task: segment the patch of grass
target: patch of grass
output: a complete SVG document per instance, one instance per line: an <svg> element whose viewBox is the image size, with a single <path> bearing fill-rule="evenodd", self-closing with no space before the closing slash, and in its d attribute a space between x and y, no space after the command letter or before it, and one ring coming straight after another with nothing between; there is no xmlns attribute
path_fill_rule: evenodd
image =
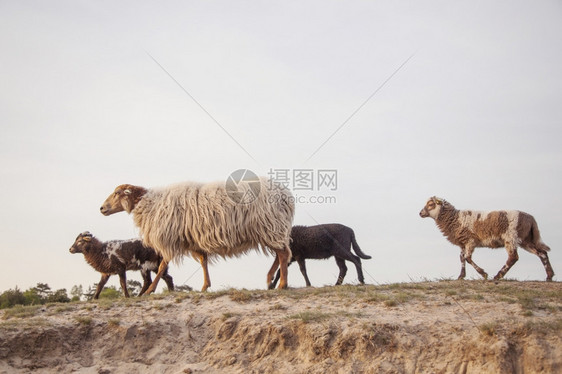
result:
<svg viewBox="0 0 562 374"><path fill-rule="evenodd" d="M226 312L222 314L222 320L224 321L232 317L240 315L238 313Z"/></svg>
<svg viewBox="0 0 562 374"><path fill-rule="evenodd" d="M62 313L69 311L74 310L74 306L73 305L63 304L58 303L56 304L48 304L47 307L49 310L49 315L54 315Z"/></svg>
<svg viewBox="0 0 562 374"><path fill-rule="evenodd" d="M79 316L75 317L75 319L79 324L86 325L86 326L91 324L93 319L91 317L85 316Z"/></svg>
<svg viewBox="0 0 562 374"><path fill-rule="evenodd" d="M200 295L206 299L212 300L213 299L228 295L230 293L236 290L232 289L224 289L226 290L222 290L211 292L200 292L199 295Z"/></svg>
<svg viewBox="0 0 562 374"><path fill-rule="evenodd" d="M335 313L336 315L348 318L361 318L364 314L360 312L351 312L343 310L341 310Z"/></svg>
<svg viewBox="0 0 562 374"><path fill-rule="evenodd" d="M7 320L11 318L27 318L35 316L42 307L38 305L30 306L17 305L13 307L5 310L4 313L3 319Z"/></svg>
<svg viewBox="0 0 562 374"><path fill-rule="evenodd" d="M366 303L374 303L385 302L389 300L391 298L386 294L385 294L377 292L374 292L364 299Z"/></svg>
<svg viewBox="0 0 562 374"><path fill-rule="evenodd" d="M497 329L497 323L493 322L489 322L481 325L478 327L481 332L482 333L488 336L492 336L496 335Z"/></svg>
<svg viewBox="0 0 562 374"><path fill-rule="evenodd" d="M112 318L107 321L108 326L112 327L116 327L119 326L121 321L119 319L115 318Z"/></svg>
<svg viewBox="0 0 562 374"><path fill-rule="evenodd" d="M175 297L174 302L176 303L180 303L186 299L190 298L191 294L190 292L174 292Z"/></svg>
<svg viewBox="0 0 562 374"><path fill-rule="evenodd" d="M562 330L562 318L558 318L552 321L529 321L517 329L517 332L524 334L534 333L547 334L560 333Z"/></svg>
<svg viewBox="0 0 562 374"><path fill-rule="evenodd" d="M394 307L398 305L398 302L394 299L389 299L385 301L384 300L384 305L388 307Z"/></svg>
<svg viewBox="0 0 562 374"><path fill-rule="evenodd" d="M253 299L252 292L245 289L241 289L243 290L232 290L232 291L229 296L230 296L231 300L240 303L250 302L249 301Z"/></svg>
<svg viewBox="0 0 562 374"><path fill-rule="evenodd" d="M111 309L114 305L115 303L114 299L99 299L93 302L99 305L97 306L103 310L107 310Z"/></svg>
<svg viewBox="0 0 562 374"><path fill-rule="evenodd" d="M279 303L277 303L269 307L269 310L286 310L287 308L287 307Z"/></svg>
<svg viewBox="0 0 562 374"><path fill-rule="evenodd" d="M0 329L15 330L22 328L26 329L29 328L34 328L44 326L53 326L47 319L39 317L34 317L27 319L12 319L5 321L0 322Z"/></svg>

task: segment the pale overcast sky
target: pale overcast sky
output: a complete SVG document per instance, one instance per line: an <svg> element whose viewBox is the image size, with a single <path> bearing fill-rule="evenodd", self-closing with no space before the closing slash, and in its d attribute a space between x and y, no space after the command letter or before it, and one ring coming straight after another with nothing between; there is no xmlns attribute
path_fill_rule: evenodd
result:
<svg viewBox="0 0 562 374"><path fill-rule="evenodd" d="M293 192L307 200L297 204L294 224L342 223L354 228L359 245L374 259L362 261L367 284L457 277L460 270L459 249L446 241L432 221L417 216L429 196L437 195L464 209L521 209L536 216L544 241L552 248L550 259L558 280L562 272L562 146L562 3L558 1L260 1L95 2L79 1L1 1L0 6L0 252L2 260L0 291L17 286L24 290L42 281L55 289L81 284L86 288L100 278L81 256L67 252L77 234L87 229L102 240L127 239L139 234L126 212L104 218L98 208L116 186L125 182L152 188L182 181L224 181L231 172L245 167L260 175L283 170L337 170L338 188ZM214 291L228 287L265 288L265 277L273 258L253 252L239 259L221 260L209 268ZM520 249L520 260L507 275L518 280L545 280L546 274L538 258ZM199 264L189 258L169 269L176 283L200 289L203 282ZM310 281L317 286L335 283L339 271L334 261L308 261ZM477 249L473 260L493 276L506 260L505 250ZM297 265L289 271L289 286L305 286ZM357 283L356 271L350 263L346 282ZM335 198L336 202L312 203L310 198ZM479 277L467 264L468 278ZM139 275L129 272L129 279L140 279ZM117 276L109 284L119 285Z"/></svg>

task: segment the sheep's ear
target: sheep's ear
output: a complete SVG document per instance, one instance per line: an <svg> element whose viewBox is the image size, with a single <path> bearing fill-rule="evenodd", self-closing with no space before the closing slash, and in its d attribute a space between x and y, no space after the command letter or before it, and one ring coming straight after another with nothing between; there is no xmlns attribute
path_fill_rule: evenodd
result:
<svg viewBox="0 0 562 374"><path fill-rule="evenodd" d="M87 236L83 236L82 239L87 242L91 241L92 237L93 236L89 235Z"/></svg>
<svg viewBox="0 0 562 374"><path fill-rule="evenodd" d="M438 205L442 205L443 204L443 200L438 198L435 195L432 199L434 203Z"/></svg>
<svg viewBox="0 0 562 374"><path fill-rule="evenodd" d="M130 195L132 191L130 189L126 189L123 191L125 195Z"/></svg>

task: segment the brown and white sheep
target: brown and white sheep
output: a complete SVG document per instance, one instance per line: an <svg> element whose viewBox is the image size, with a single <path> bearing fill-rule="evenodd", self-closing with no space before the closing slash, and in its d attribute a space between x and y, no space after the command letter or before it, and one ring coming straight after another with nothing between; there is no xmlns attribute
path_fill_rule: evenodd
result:
<svg viewBox="0 0 562 374"><path fill-rule="evenodd" d="M355 265L360 283L364 285L364 278L360 258L365 259L369 259L372 257L363 253L356 241L354 232L351 228L341 224L323 224L311 226L293 226L291 233L291 241L290 245L292 256L289 265L295 261L299 264L300 270L305 280L307 287L311 286L307 273L305 259L327 259L334 256L340 271L335 285L341 285L347 272L346 260L351 262ZM278 271L273 282L270 284L270 288L274 288L279 278L279 271ZM357 256L353 255L351 248L354 250Z"/></svg>
<svg viewBox="0 0 562 374"><path fill-rule="evenodd" d="M152 282L150 271L157 272L162 259L152 248L145 247L140 239L122 240L115 240L102 242L95 237L89 232L86 231L78 235L74 243L70 249L70 253L82 253L85 259L94 269L102 274L93 298L97 299L110 276L114 274L119 274L121 287L124 293L125 297L129 297L126 279L126 271L131 270L139 270L143 278L143 286L140 292L139 296L145 293ZM169 290L174 290L173 278L165 271L162 276L167 284Z"/></svg>
<svg viewBox="0 0 562 374"><path fill-rule="evenodd" d="M160 274L172 260L180 260L183 255L190 255L201 263L204 273L203 292L211 285L207 266L209 261L220 257L224 258L242 255L253 249L276 253L276 261L267 275L267 285L271 282L278 263L281 269L281 280L278 288L287 288L287 264L290 258L289 238L294 212L294 202L290 191L285 187L261 177L252 184L242 181L237 186L240 197L253 192L254 199L246 204L231 198L231 191L227 191L224 182L204 184L188 182L157 189L147 189L129 184L119 185L100 207L101 214L108 215L123 211L133 214L134 223L139 227L142 239L145 244L152 247L163 256L159 272L147 292L152 292L156 286ZM255 191L256 183L259 189Z"/></svg>
<svg viewBox="0 0 562 374"><path fill-rule="evenodd" d="M458 210L451 204L443 199L431 197L419 214L422 218L429 217L433 218L441 231L451 243L460 247L461 272L458 279L464 279L466 274L465 267L465 262L471 264L477 272L487 279L487 273L473 262L472 257L473 252L476 247L498 248L505 247L509 256L506 263L493 279L501 279L515 263L518 259L517 247L519 246L539 257L545 269L547 276L546 280L551 282L554 275L547 253L550 249L541 239L539 229L534 217L527 213L519 211L496 211L486 212L467 210Z"/></svg>

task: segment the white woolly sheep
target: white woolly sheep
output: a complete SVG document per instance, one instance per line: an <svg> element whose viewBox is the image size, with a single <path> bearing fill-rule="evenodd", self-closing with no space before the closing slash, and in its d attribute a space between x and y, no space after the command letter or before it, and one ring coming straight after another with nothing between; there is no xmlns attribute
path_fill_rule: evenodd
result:
<svg viewBox="0 0 562 374"><path fill-rule="evenodd" d="M126 271L131 270L140 270L143 278L143 286L140 292L139 296L145 293L152 282L150 271L157 272L162 259L152 248L145 247L140 239L122 240L115 240L103 242L94 237L91 233L86 231L78 235L74 243L70 249L70 253L82 253L86 261L96 270L102 274L93 298L97 299L110 276L114 274L118 274L120 278L120 283L125 297L129 297L126 281ZM169 290L174 290L173 278L165 271L162 275L167 284Z"/></svg>
<svg viewBox="0 0 562 374"><path fill-rule="evenodd" d="M422 218L429 217L433 218L441 231L451 243L461 248L461 272L458 279L465 279L465 262L471 264L477 272L487 279L487 273L473 262L472 253L476 247L500 248L505 247L508 254L507 262L493 279L502 279L518 259L517 247L519 246L539 257L545 269L547 276L546 280L551 282L554 275L547 253L550 249L541 239L539 229L534 217L527 213L519 211L497 211L485 212L466 210L458 210L448 202L443 199L432 197L427 202L425 206L419 213Z"/></svg>
<svg viewBox="0 0 562 374"><path fill-rule="evenodd" d="M281 280L278 288L287 288L287 264L290 258L289 238L294 212L294 202L289 189L264 178L260 178L252 183L241 181L237 187L242 196L252 193L255 199L247 203L235 201L223 182L204 184L188 182L157 189L146 189L142 187L126 184L118 186L99 209L105 216L123 211L130 212L145 244L155 249L163 258L158 274L147 292L153 292L162 272L172 260L180 260L183 255L190 255L201 263L204 273L203 292L211 285L207 264L218 257L224 258L242 255L253 249L276 253L276 260L267 276L267 285L271 282L278 263L281 269Z"/></svg>

